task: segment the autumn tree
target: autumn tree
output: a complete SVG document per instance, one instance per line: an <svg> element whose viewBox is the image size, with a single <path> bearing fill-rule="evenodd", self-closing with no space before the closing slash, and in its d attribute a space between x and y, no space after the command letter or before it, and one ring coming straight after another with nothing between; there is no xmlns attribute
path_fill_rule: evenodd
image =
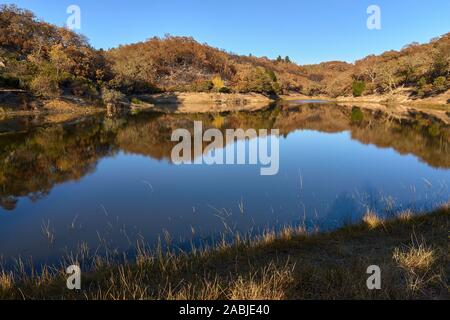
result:
<svg viewBox="0 0 450 320"><path fill-rule="evenodd" d="M237 90L244 93L249 92L253 92L267 94L279 94L281 90L279 84L272 78L271 73L267 70L261 67L251 68L253 67L247 67L240 73L238 81L236 85Z"/></svg>
<svg viewBox="0 0 450 320"><path fill-rule="evenodd" d="M221 77L220 76L219 74L212 79L213 89L218 92L224 88L225 87L225 83Z"/></svg>

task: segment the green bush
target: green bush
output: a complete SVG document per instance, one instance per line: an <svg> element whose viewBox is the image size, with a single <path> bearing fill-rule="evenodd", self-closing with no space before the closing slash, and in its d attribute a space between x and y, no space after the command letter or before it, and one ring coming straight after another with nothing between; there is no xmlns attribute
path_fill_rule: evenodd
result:
<svg viewBox="0 0 450 320"><path fill-rule="evenodd" d="M363 121L364 117L364 115L361 109L357 107L354 107L352 110L351 117L351 121L355 123L358 123Z"/></svg>
<svg viewBox="0 0 450 320"><path fill-rule="evenodd" d="M365 82L363 81L354 81L352 85L353 95L356 97L360 97L363 93L365 89Z"/></svg>
<svg viewBox="0 0 450 320"><path fill-rule="evenodd" d="M227 87L223 86L225 87L220 88L219 91L221 93L230 93L231 91L231 89Z"/></svg>
<svg viewBox="0 0 450 320"><path fill-rule="evenodd" d="M446 78L444 76L440 76L434 79L433 86L435 90L440 91L444 91L446 88Z"/></svg>
<svg viewBox="0 0 450 320"><path fill-rule="evenodd" d="M419 88L423 88L426 84L427 86L427 81L425 77L421 77L418 82L418 83Z"/></svg>
<svg viewBox="0 0 450 320"><path fill-rule="evenodd" d="M138 105L142 103L142 101L134 97L131 99L131 103L136 104Z"/></svg>
<svg viewBox="0 0 450 320"><path fill-rule="evenodd" d="M278 80L274 71L272 70L267 70L267 73L273 82L277 82Z"/></svg>

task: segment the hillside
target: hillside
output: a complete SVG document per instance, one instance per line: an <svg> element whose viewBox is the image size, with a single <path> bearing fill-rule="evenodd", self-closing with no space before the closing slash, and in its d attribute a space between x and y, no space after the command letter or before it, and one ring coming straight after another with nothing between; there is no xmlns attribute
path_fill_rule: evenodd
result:
<svg viewBox="0 0 450 320"><path fill-rule="evenodd" d="M355 97L374 94L389 94L400 88L408 88L408 94L420 99L440 94L450 89L450 32L425 44L410 44L400 51L388 51L379 56L369 56L352 64L339 61L326 62L314 65L299 66L286 57L273 60L265 57L241 56L198 43L193 38L168 36L161 38L155 37L143 42L118 47L108 51L94 49L84 36L39 20L30 11L3 4L0 8L0 88L21 89L38 98L47 99L68 95L79 97L97 103L120 103L127 100L127 95L162 92L185 92L256 93L275 96L282 94L302 94L308 96L324 95L328 97L351 96Z"/></svg>

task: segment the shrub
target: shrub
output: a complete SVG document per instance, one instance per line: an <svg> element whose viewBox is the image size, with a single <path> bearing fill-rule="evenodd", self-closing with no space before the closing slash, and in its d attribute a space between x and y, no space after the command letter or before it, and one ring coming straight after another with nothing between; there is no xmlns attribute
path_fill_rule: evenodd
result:
<svg viewBox="0 0 450 320"><path fill-rule="evenodd" d="M122 93L118 91L111 89L106 88L102 88L101 93L102 101L106 104L117 104L121 102L125 101L125 95Z"/></svg>
<svg viewBox="0 0 450 320"><path fill-rule="evenodd" d="M191 87L192 91L197 92L210 92L214 87L214 85L212 81L210 80L202 80L195 82Z"/></svg>
<svg viewBox="0 0 450 320"><path fill-rule="evenodd" d="M277 82L278 81L275 73L273 70L268 70L266 71L269 76L273 82Z"/></svg>
<svg viewBox="0 0 450 320"><path fill-rule="evenodd" d="M134 97L131 99L131 103L136 104L138 105L142 103L142 101Z"/></svg>
<svg viewBox="0 0 450 320"><path fill-rule="evenodd" d="M245 71L239 80L237 86L238 91L246 93L247 92L253 92L265 94L278 94L281 92L281 88L278 83L273 81L271 76L269 72L265 68L261 67L256 67Z"/></svg>
<svg viewBox="0 0 450 320"><path fill-rule="evenodd" d="M446 88L446 78L444 76L440 76L434 79L433 86L435 90L440 91L444 91Z"/></svg>
<svg viewBox="0 0 450 320"><path fill-rule="evenodd" d="M40 96L46 98L54 98L60 95L61 93L58 82L54 78L49 77L45 74L40 74L32 80L30 84L30 88L36 96Z"/></svg>
<svg viewBox="0 0 450 320"><path fill-rule="evenodd" d="M72 94L76 96L92 98L98 98L99 94L97 89L95 85L87 79L81 78L77 78L79 79L74 79L70 81L68 81L68 86Z"/></svg>
<svg viewBox="0 0 450 320"><path fill-rule="evenodd" d="M313 83L315 84L310 85L312 86L306 87L304 88L303 92L305 95L312 96L320 95L323 93L324 93L323 87L321 85Z"/></svg>
<svg viewBox="0 0 450 320"><path fill-rule="evenodd" d="M427 81L425 77L421 77L418 82L418 84L419 88L423 88L427 83Z"/></svg>
<svg viewBox="0 0 450 320"><path fill-rule="evenodd" d="M351 121L356 123L360 122L364 119L364 115L360 108L356 107L355 106L352 110L351 117Z"/></svg>
<svg viewBox="0 0 450 320"><path fill-rule="evenodd" d="M231 89L227 87L223 87L219 89L219 92L222 93L230 93L231 91Z"/></svg>
<svg viewBox="0 0 450 320"><path fill-rule="evenodd" d="M225 87L225 83L224 82L220 76L216 76L210 81L212 82L214 91L219 92L220 92L221 89Z"/></svg>
<svg viewBox="0 0 450 320"><path fill-rule="evenodd" d="M354 81L352 85L353 95L356 97L360 97L363 93L365 89L365 82L363 81Z"/></svg>

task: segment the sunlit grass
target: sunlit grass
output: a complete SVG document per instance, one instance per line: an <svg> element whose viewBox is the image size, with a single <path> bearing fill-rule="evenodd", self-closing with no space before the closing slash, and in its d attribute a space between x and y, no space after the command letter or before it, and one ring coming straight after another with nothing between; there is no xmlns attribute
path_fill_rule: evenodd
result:
<svg viewBox="0 0 450 320"><path fill-rule="evenodd" d="M14 283L13 276L12 272L8 272L2 271L0 274L0 290L5 291L11 289Z"/></svg>
<svg viewBox="0 0 450 320"><path fill-rule="evenodd" d="M424 243L414 243L404 249L396 248L393 255L394 260L403 268L406 270L414 272L417 271L427 271L432 266L436 259L435 255L436 255L435 251Z"/></svg>
<svg viewBox="0 0 450 320"><path fill-rule="evenodd" d="M400 220L407 221L411 220L414 214L412 211L412 210L409 209L407 210L402 211L397 214L397 218Z"/></svg>
<svg viewBox="0 0 450 320"><path fill-rule="evenodd" d="M383 223L383 219L380 218L375 212L368 210L363 217L363 220L366 225L371 229L374 229L381 225Z"/></svg>
<svg viewBox="0 0 450 320"><path fill-rule="evenodd" d="M33 269L32 261L17 260L15 267L10 271L0 271L0 299L154 299L183 300L198 299L202 300L231 299L259 300L264 299L334 299L347 298L370 299L374 298L397 299L443 297L448 290L444 275L447 241L448 207L430 215L413 215L407 219L399 218L382 221L375 214L358 225L347 226L330 233L309 232L302 226L286 226L276 231L268 229L259 236L251 237L237 234L233 241L227 241L225 236L214 245L194 246L190 253L170 248L171 237L167 232L154 248L141 241L136 242L134 255L120 259L112 253L101 255L85 243L79 245L77 251L62 258L59 266L45 266L38 272ZM68 291L65 285L65 265L79 264L83 271L81 291ZM383 288L378 291L366 290L366 268L372 264L381 265L383 277ZM426 242L410 239L417 239L417 235L427 238Z"/></svg>
<svg viewBox="0 0 450 320"><path fill-rule="evenodd" d="M412 292L424 292L431 287L440 286L449 289L445 279L446 279L444 268L437 264L438 258L439 255L435 249L428 245L423 241L419 241L416 239L408 246L401 248L395 248L393 254L393 258L400 268L404 269L407 288Z"/></svg>

